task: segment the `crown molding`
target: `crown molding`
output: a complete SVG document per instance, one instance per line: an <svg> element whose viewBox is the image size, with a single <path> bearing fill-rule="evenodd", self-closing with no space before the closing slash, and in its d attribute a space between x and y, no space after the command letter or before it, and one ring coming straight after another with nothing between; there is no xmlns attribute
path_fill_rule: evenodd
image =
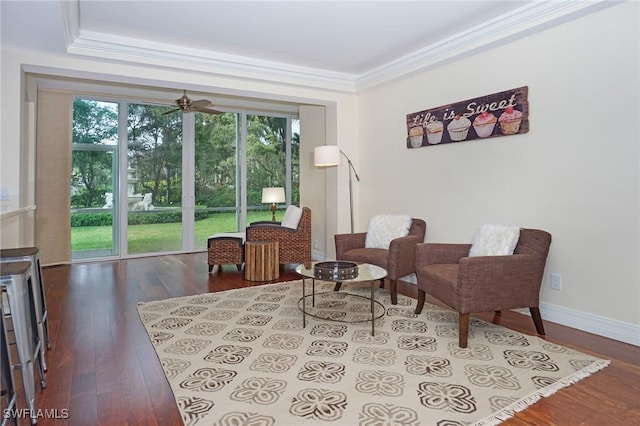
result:
<svg viewBox="0 0 640 426"><path fill-rule="evenodd" d="M60 4L62 12L64 27L65 42L68 49L79 37L80 22L79 17L79 0L72 0L64 1L60 0Z"/></svg>
<svg viewBox="0 0 640 426"><path fill-rule="evenodd" d="M383 65L361 75L343 73L215 52L100 33L80 30L79 0L61 0L68 53L103 59L198 72L223 77L244 78L250 80L353 93L375 87L423 70L436 67L462 57L506 43L578 17L622 2L622 0L566 1L547 1L530 3L516 10Z"/></svg>
<svg viewBox="0 0 640 426"><path fill-rule="evenodd" d="M436 67L474 53L508 43L525 36L541 31L584 15L623 2L623 0L601 0L587 1L574 0L570 1L548 1L531 3L516 10L493 19L477 26L390 62L359 76L356 82L356 91L368 89L420 71Z"/></svg>
<svg viewBox="0 0 640 426"><path fill-rule="evenodd" d="M99 33L80 30L79 35L67 48L68 53L155 66L181 69L225 77L243 78L282 84L351 92L355 91L355 75L310 68L240 56L225 54L203 50Z"/></svg>

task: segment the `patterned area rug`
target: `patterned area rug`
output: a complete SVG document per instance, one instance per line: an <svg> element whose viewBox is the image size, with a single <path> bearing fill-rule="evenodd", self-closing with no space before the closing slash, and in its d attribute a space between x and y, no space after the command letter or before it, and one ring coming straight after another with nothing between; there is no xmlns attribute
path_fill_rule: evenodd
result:
<svg viewBox="0 0 640 426"><path fill-rule="evenodd" d="M389 425L486 425L497 424L540 399L607 366L609 362L489 323L472 319L468 349L458 348L457 313L426 304L421 315L414 315L415 300L398 295L398 305L391 305L388 292L383 289L376 290L376 299L384 305L386 313L375 322L375 335L371 336L371 324L363 321L370 317L371 304L361 297L369 295L370 285L344 286L340 292L333 292L333 283L315 282L317 295L313 309L309 298L306 305L317 318L307 316L306 328L302 327L301 301L302 281L289 282L138 304L139 314L157 353L186 425ZM307 294L312 285L307 280ZM324 319L351 321L346 323Z"/></svg>

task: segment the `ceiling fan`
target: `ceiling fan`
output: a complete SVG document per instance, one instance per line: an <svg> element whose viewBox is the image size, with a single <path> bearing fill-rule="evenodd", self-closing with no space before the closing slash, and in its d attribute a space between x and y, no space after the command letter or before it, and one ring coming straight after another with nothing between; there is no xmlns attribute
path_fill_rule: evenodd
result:
<svg viewBox="0 0 640 426"><path fill-rule="evenodd" d="M195 100L191 100L187 95L185 89L183 92L183 96L175 100L177 108L163 113L163 115L169 114L177 111L188 112L201 112L211 114L219 114L223 112L212 109L206 108L207 106L211 105L211 101L205 99Z"/></svg>

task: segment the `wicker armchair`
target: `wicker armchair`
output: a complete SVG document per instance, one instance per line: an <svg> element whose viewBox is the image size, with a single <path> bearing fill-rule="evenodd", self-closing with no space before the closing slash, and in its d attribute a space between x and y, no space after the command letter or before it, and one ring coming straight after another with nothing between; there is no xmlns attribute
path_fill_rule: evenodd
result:
<svg viewBox="0 0 640 426"><path fill-rule="evenodd" d="M303 207L301 217L297 229L293 229L281 226L279 222L265 222L265 221L253 223L246 229L246 241L279 241L279 260L280 264L295 263L302 263L311 262L311 210L307 207Z"/></svg>
<svg viewBox="0 0 640 426"><path fill-rule="evenodd" d="M545 231L523 228L513 255L468 257L471 244L422 243L416 246L416 268L418 292L418 300L415 313L419 314L424 306L426 293L434 297L457 311L459 315L459 347L467 348L471 312L498 312L504 309L529 308L537 332L541 335L545 334L539 307L539 293L551 241L551 235Z"/></svg>

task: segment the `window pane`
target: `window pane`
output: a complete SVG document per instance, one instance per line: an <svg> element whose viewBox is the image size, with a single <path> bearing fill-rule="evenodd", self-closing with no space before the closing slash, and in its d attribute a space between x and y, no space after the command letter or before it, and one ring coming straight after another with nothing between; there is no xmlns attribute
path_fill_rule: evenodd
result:
<svg viewBox="0 0 640 426"><path fill-rule="evenodd" d="M127 235L128 253L132 254L182 250L182 116L180 112L164 115L168 108L148 105L128 104L128 157L127 180L128 227Z"/></svg>
<svg viewBox="0 0 640 426"><path fill-rule="evenodd" d="M117 164L118 104L84 99L74 99L73 120L71 195L71 241L72 259L91 258L118 255L117 234L114 230L114 215L118 212L113 199L115 178L117 174Z"/></svg>
<svg viewBox="0 0 640 426"><path fill-rule="evenodd" d="M291 120L292 125L291 156L292 182L291 181L292 189L292 204L300 206L300 196L299 192L300 176L300 123L299 119L295 118Z"/></svg>
<svg viewBox="0 0 640 426"><path fill-rule="evenodd" d="M195 191L195 236L194 240L195 248L201 249L206 247L207 237L219 232L232 232L237 230L239 208L237 191L238 161L237 150L238 142L238 116L234 113L226 113L215 115L200 113L195 113L195 173L194 177Z"/></svg>
<svg viewBox="0 0 640 426"><path fill-rule="evenodd" d="M266 187L286 187L286 128L287 122L286 118L251 115L247 115L247 188L248 222L259 220L272 220L270 204L262 204L262 189ZM281 220L284 212L284 202L278 206L279 209L276 213L276 220Z"/></svg>

